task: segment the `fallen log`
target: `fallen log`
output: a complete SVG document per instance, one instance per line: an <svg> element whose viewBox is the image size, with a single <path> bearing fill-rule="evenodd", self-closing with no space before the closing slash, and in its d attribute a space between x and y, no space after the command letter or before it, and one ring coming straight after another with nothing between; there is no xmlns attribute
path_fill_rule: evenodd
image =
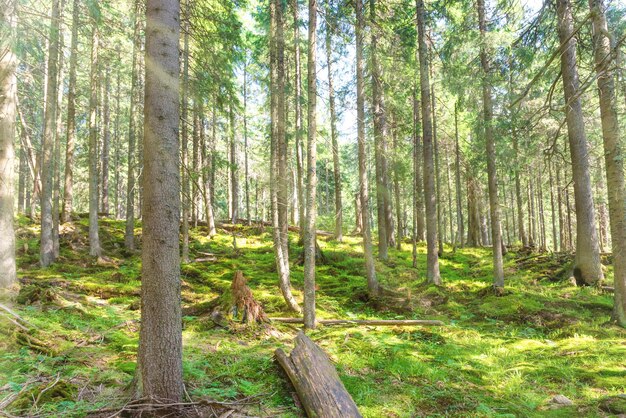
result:
<svg viewBox="0 0 626 418"><path fill-rule="evenodd" d="M443 326L444 322L437 320L358 320L336 319L317 320L317 324L328 325L354 325L387 326ZM269 318L271 322L276 322L296 324L300 324L304 322L303 318L280 318Z"/></svg>
<svg viewBox="0 0 626 418"><path fill-rule="evenodd" d="M300 331L295 339L295 346L289 356L280 348L275 351L276 358L292 383L305 410L308 417L340 418L345 417L361 417L357 407L350 395L345 388L329 358L322 349Z"/></svg>

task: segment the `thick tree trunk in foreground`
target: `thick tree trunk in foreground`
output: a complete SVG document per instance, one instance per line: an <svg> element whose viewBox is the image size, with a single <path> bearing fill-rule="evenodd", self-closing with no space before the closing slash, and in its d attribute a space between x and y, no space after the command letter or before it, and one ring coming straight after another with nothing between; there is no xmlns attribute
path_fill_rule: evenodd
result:
<svg viewBox="0 0 626 418"><path fill-rule="evenodd" d="M424 0L416 0L418 33L419 62L423 140L424 178L424 188L426 215L427 257L427 282L441 285L438 256L437 211L434 174L433 138L431 108L428 54L426 43Z"/></svg>
<svg viewBox="0 0 626 418"><path fill-rule="evenodd" d="M380 286L377 280L373 255L369 209L367 166L367 158L365 132L364 65L363 50L364 52L364 13L362 0L355 0L356 18L355 36L356 40L356 70L357 92L357 126L358 154L360 198L361 205L360 205L362 220L365 266L369 295L376 298L380 293Z"/></svg>
<svg viewBox="0 0 626 418"><path fill-rule="evenodd" d="M614 303L613 318L621 327L626 327L626 199L626 186L624 176L624 151L620 136L619 124L617 116L614 80L610 52L610 42L605 14L603 0L588 0L592 15L594 50L598 84L605 159L608 191L608 200L614 271Z"/></svg>
<svg viewBox="0 0 626 418"><path fill-rule="evenodd" d="M570 0L557 0L558 30L562 50L561 59L561 68L566 106L566 115L574 184L576 223L576 251L574 273L578 283L590 285L595 284L603 278L599 254L598 236L595 221L595 214L590 177L589 156L589 148L584 128L584 123L581 104L579 96L580 91L578 73L576 65L576 39L571 36L573 31L573 21Z"/></svg>
<svg viewBox="0 0 626 418"><path fill-rule="evenodd" d="M134 229L135 215L134 207L135 193L135 155L136 135L137 131L136 126L136 115L138 96L137 90L138 86L139 59L140 45L139 22L140 0L134 0L134 15L133 48L131 86L130 97L129 120L128 145L127 178L126 211L125 236L125 247L131 251L135 249Z"/></svg>
<svg viewBox="0 0 626 418"><path fill-rule="evenodd" d="M92 37L90 87L89 112L89 233L90 255L100 257L102 254L99 237L98 224L98 158L97 154L98 142L98 128L96 123L97 111L97 99L98 69L99 63L98 58L99 36L97 27L98 23L95 17L92 16Z"/></svg>
<svg viewBox="0 0 626 418"><path fill-rule="evenodd" d="M73 175L74 155L76 136L76 123L75 119L76 109L76 89L78 50L78 27L80 23L79 19L81 2L78 0L73 0L72 23L72 29L70 51L69 76L68 92L66 146L65 160L64 189L63 205L61 217L61 222L65 223L71 220L71 216L73 209Z"/></svg>
<svg viewBox="0 0 626 418"><path fill-rule="evenodd" d="M283 3L278 0L270 0L270 106L271 120L270 185L274 249L279 280L279 287L289 308L297 312L301 311L291 292L288 252L288 236L283 237L281 219L279 215L279 192L276 184L279 173L279 165L278 158L280 144L285 144L285 133L284 120L285 116L284 89L284 47L283 24ZM285 235L289 231L285 230Z"/></svg>
<svg viewBox="0 0 626 418"><path fill-rule="evenodd" d="M315 273L316 251L316 218L317 214L316 199L317 175L316 166L317 160L316 143L317 133L316 104L317 100L316 75L316 55L317 39L316 35L317 23L317 0L309 0L308 56L307 62L308 68L308 98L307 117L308 123L307 146L307 203L306 222L304 236L304 320L305 328L314 329L316 325L315 304Z"/></svg>
<svg viewBox="0 0 626 418"><path fill-rule="evenodd" d="M178 1L160 0L148 0L146 6L146 72L144 116L145 120L144 137L144 194L141 305L141 324L138 360L142 386L142 396L175 402L181 401L183 392L182 365L182 331L179 242L180 202L179 139L179 36L180 26ZM168 82L163 82L163 77L167 78Z"/></svg>
<svg viewBox="0 0 626 418"><path fill-rule="evenodd" d="M59 36L59 21L60 9L59 0L54 0L52 4L51 19L49 37L48 63L46 95L44 118L44 128L42 148L42 175L40 253L40 263L45 268L55 261L53 237L53 216L52 209L54 154L54 137L56 132L57 92L57 71Z"/></svg>
<svg viewBox="0 0 626 418"><path fill-rule="evenodd" d="M0 19L0 62L0 238L0 289L9 288L17 282L15 251L14 213L14 189L13 185L14 171L14 154L17 84L16 74L17 58L14 52L15 32L17 21L16 5L18 0L9 0L1 2Z"/></svg>
<svg viewBox="0 0 626 418"><path fill-rule="evenodd" d="M324 351L307 336L300 332L295 338L295 346L289 356L281 349L275 350L275 356L296 390L301 403L309 417L344 418L361 417L357 407L341 381L333 364Z"/></svg>
<svg viewBox="0 0 626 418"><path fill-rule="evenodd" d="M498 198L497 173L495 143L493 128L493 110L491 84L490 79L491 75L489 57L489 53L486 38L486 30L485 7L484 0L478 0L477 6L479 21L479 27L481 38L481 47L480 56L483 72L483 78L482 82L483 90L483 109L487 162L490 215L491 221L491 231L493 252L494 278L493 284L494 288L499 289L504 287L503 255L502 246L502 235L500 219L500 211Z"/></svg>

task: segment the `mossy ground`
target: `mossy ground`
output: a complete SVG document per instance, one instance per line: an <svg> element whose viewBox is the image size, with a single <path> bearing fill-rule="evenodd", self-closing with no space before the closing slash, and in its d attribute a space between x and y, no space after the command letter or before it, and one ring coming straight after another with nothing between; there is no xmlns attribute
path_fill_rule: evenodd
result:
<svg viewBox="0 0 626 418"><path fill-rule="evenodd" d="M609 323L613 296L591 288L576 288L565 282L539 281L546 269L518 269L514 251L506 256L506 295L498 297L488 290L491 279L491 257L489 249L461 249L452 254L450 247L440 261L444 287L424 286L425 247L419 246L419 270L411 268L411 245L390 252L390 262L377 264L378 278L384 286L405 295L403 302L367 300L360 239L347 236L342 244L321 238L319 242L329 262L317 268L317 309L321 318L418 318L441 319L447 326L435 328L405 327L323 327L309 334L330 354L345 385L366 417L461 416L611 416L622 399L614 397L626 392L626 331ZM24 286L49 286L55 289L54 298L29 305L13 304L14 310L38 329L36 338L46 344L46 350L22 345L13 326L0 315L0 401L23 391L7 409L13 415L83 416L95 409L124 404L134 372L138 338L140 257L123 251L123 222L102 219L101 238L110 263L98 263L89 257L86 245L86 219L80 219L64 236L62 255L54 267L38 268L38 230L25 219L19 219L19 274ZM257 404L248 412L263 416L302 416L284 376L272 359L276 347L290 348L296 327L277 324L275 333L259 329L223 329L205 317L185 316L184 321L184 370L187 390L192 398L207 397L226 401L256 394ZM242 269L254 294L270 316L289 316L277 287L270 232L240 225L236 230L238 252L233 250L231 233L224 231L210 240L202 228L192 230L191 256L201 258L205 252L215 254L217 261L192 263L182 266L183 304L187 307L208 302L229 288L234 270ZM292 282L297 299L302 300L302 267L292 266ZM556 394L566 395L575 405L553 409L548 402ZM294 261L299 250L293 236L291 249Z"/></svg>

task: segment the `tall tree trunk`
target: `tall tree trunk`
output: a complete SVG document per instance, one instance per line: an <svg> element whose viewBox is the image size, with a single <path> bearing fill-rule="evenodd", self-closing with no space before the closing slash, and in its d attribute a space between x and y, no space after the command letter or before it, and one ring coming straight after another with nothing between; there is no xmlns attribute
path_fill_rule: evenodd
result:
<svg viewBox="0 0 626 418"><path fill-rule="evenodd" d="M182 246L181 255L183 263L189 263L189 208L191 199L189 187L188 142L189 131L188 128L188 113L189 71L189 36L190 26L189 22L190 0L185 0L185 8L182 16L183 22L183 48L182 57L183 61L182 72L181 117L180 125L181 127L181 145L182 167L181 173L182 191L181 201L182 205L182 223L181 227L182 237Z"/></svg>
<svg viewBox="0 0 626 418"><path fill-rule="evenodd" d="M244 164L245 186L244 190L245 192L245 198L246 216L248 225L252 224L250 207L249 174L248 147L248 137L247 114L247 55L244 62L243 85L243 108L244 152Z"/></svg>
<svg viewBox="0 0 626 418"><path fill-rule="evenodd" d="M27 163L26 158L26 154L22 145L19 149L19 156L18 183L18 213L24 214L26 210L25 199L27 185L28 171ZM13 132L15 136L15 126Z"/></svg>
<svg viewBox="0 0 626 418"><path fill-rule="evenodd" d="M216 118L217 108L214 99L213 101L212 117L211 126L212 132L210 138L210 143L208 144L204 141L203 141L204 152L207 154L203 157L204 163L204 168L203 172L205 176L204 180L205 196L205 207L209 237L216 235L214 208L214 178L213 174L215 169L213 164L214 150L214 146L216 139Z"/></svg>
<svg viewBox="0 0 626 418"><path fill-rule="evenodd" d="M558 241L556 211L555 201L554 194L554 185L552 159L550 159L548 168L549 176L550 195L551 215L552 237L552 249L554 252L558 251Z"/></svg>
<svg viewBox="0 0 626 418"><path fill-rule="evenodd" d="M179 2L164 0L146 0L146 68L144 117L145 121L144 138L144 192L141 306L141 323L138 362L142 381L143 397L159 399L169 402L178 402L182 400L183 389L182 368L182 333L179 235L180 209L179 110L179 55L180 17ZM168 83L163 82L163 77L167 77Z"/></svg>
<svg viewBox="0 0 626 418"><path fill-rule="evenodd" d="M103 93L103 139L101 161L101 173L102 177L101 188L101 211L108 216L109 212L109 172L110 150L110 69L108 64L105 69L105 79Z"/></svg>
<svg viewBox="0 0 626 418"><path fill-rule="evenodd" d="M140 17L139 15L141 0L134 0L134 16L133 45L131 84L129 115L128 142L127 175L126 211L125 236L125 247L132 252L135 248L134 229L135 217L135 150L137 130L136 125L136 114L138 102L138 78L139 68L140 40Z"/></svg>
<svg viewBox="0 0 626 418"><path fill-rule="evenodd" d="M121 147L120 140L120 114L121 78L121 69L118 67L116 74L115 114L114 129L114 142L115 146L114 159L114 165L115 169L114 174L115 183L114 196L115 219L121 219L120 192L120 151ZM118 61L121 61L121 54L118 46L117 51Z"/></svg>
<svg viewBox="0 0 626 418"><path fill-rule="evenodd" d="M462 208L461 172L460 155L461 153L459 143L458 118L458 102L455 102L455 174L456 196L456 204L457 218L458 232L456 241L461 248L464 244L464 222Z"/></svg>
<svg viewBox="0 0 626 418"><path fill-rule="evenodd" d="M0 10L0 60L0 237L0 290L11 287L17 282L15 244L14 217L14 153L17 87L16 69L17 65L17 57L14 52L16 37L17 13L17 0L3 1L3 6Z"/></svg>
<svg viewBox="0 0 626 418"><path fill-rule="evenodd" d="M89 116L89 222L89 233L90 255L100 257L103 253L100 245L98 223L98 158L97 154L98 142L98 128L96 120L97 116L98 91L99 43L98 22L96 16L92 16L92 39L91 60L90 83Z"/></svg>
<svg viewBox="0 0 626 418"><path fill-rule="evenodd" d="M342 183L341 178L339 152L338 138L336 123L335 96L333 83L332 60L332 36L334 29L334 22L327 17L325 45L326 49L327 68L328 74L329 102L333 163L335 210L334 216L335 220L335 237L338 241L342 241L343 233ZM332 14L329 1L328 15Z"/></svg>
<svg viewBox="0 0 626 418"><path fill-rule="evenodd" d="M62 125L62 108L64 93L63 81L65 76L63 75L64 69L64 40L62 28L63 12L65 5L65 0L61 0L59 14L60 17L58 37L59 41L57 67L57 95L55 96L57 109L56 113L53 166L53 202L52 206L53 224L53 237L54 259L58 258L60 254L60 199L61 187L60 182L61 160L61 147Z"/></svg>
<svg viewBox="0 0 626 418"><path fill-rule="evenodd" d="M355 27L356 49L356 72L357 94L357 128L358 150L359 180L361 209L363 233L363 243L366 275L367 279L368 289L370 296L375 297L380 294L380 288L376 275L372 245L371 230L369 214L367 164L367 159L365 133L364 64L363 51L364 53L364 13L362 0L355 0L356 23Z"/></svg>
<svg viewBox="0 0 626 418"><path fill-rule="evenodd" d="M385 115L382 70L378 62L378 54L377 50L378 38L376 15L376 0L369 0L370 10L370 32L371 38L370 45L370 49L372 92L372 111L374 123L374 135L375 153L374 157L376 174L377 232L378 230L378 255L381 260L388 260L388 247L390 239L387 220L387 206L388 194L386 176L386 151L387 123Z"/></svg>
<svg viewBox="0 0 626 418"><path fill-rule="evenodd" d="M428 53L426 41L424 0L416 0L417 15L419 59L421 99L424 167L424 188L426 216L427 260L427 282L440 285L441 281L437 249L438 245L437 220L437 208L434 173L433 136L430 90Z"/></svg>
<svg viewBox="0 0 626 418"><path fill-rule="evenodd" d="M437 119L435 101L436 103L435 96L434 81L431 86L432 118L432 135L434 151L435 169L434 175L435 177L436 204L438 243L438 255L441 256L444 251L443 244L444 238L444 222L442 212L441 194L440 167L439 149L437 133ZM432 76L432 65L429 70Z"/></svg>
<svg viewBox="0 0 626 418"><path fill-rule="evenodd" d="M481 48L480 55L483 72L483 113L484 123L488 172L489 197L493 253L494 273L494 279L493 286L498 290L504 288L504 277L502 253L502 242L500 219L500 211L498 199L496 155L493 128L493 111L492 96L490 80L490 70L489 53L486 38L486 34L487 30L486 25L484 0L478 0L477 6L479 21L479 27L481 38Z"/></svg>
<svg viewBox="0 0 626 418"><path fill-rule="evenodd" d="M279 191L282 187L276 184L280 174L278 157L282 145L286 145L284 120L285 116L284 88L285 84L284 73L284 52L283 3L279 0L270 0L270 90L271 126L270 179L273 233L274 248L279 279L279 287L288 306L291 310L299 313L301 310L291 292L289 262L287 245L288 241L287 231L283 234L283 225L280 220L287 222L286 210L278 208L280 204L286 204L285 200L279 198ZM279 212L283 214L285 218L279 217Z"/></svg>
<svg viewBox="0 0 626 418"><path fill-rule="evenodd" d="M592 15L594 49L600 104L607 182L608 201L613 255L614 277L614 303L613 318L621 327L626 327L626 199L626 186L624 178L624 151L620 136L614 81L612 69L611 51L606 18L604 12L605 8L603 0L588 0Z"/></svg>
<svg viewBox="0 0 626 418"><path fill-rule="evenodd" d="M304 226L305 222L305 204L303 178L304 180L303 165L303 148L302 144L303 140L302 113L302 96L301 73L300 40L299 29L298 6L298 0L292 0L292 7L294 26L294 40L295 70L294 74L295 80L295 93L294 97L295 103L295 137L297 180L296 184L298 199L298 223L301 227L300 231L300 239L303 239Z"/></svg>
<svg viewBox="0 0 626 418"><path fill-rule="evenodd" d="M561 68L566 106L566 116L573 174L577 227L576 250L574 274L578 282L590 285L595 284L603 278L599 254L598 236L595 224L595 218L589 168L588 146L579 94L579 82L576 64L576 39L572 37L573 29L572 14L570 0L557 0L558 30L563 52L561 56Z"/></svg>
<svg viewBox="0 0 626 418"><path fill-rule="evenodd" d="M557 199L559 218L559 251L564 252L567 250L566 243L565 220L565 216L563 212L563 191L561 185L561 181L560 176L561 172L561 168L559 164L556 164L556 177Z"/></svg>
<svg viewBox="0 0 626 418"><path fill-rule="evenodd" d="M236 141L235 115L232 106L232 101L229 107L230 133L230 165L231 187L231 211L230 216L232 224L236 223L239 216L239 195L238 172L237 152ZM287 204L287 200L285 197L285 204ZM288 222L285 218L285 223L289 223Z"/></svg>
<svg viewBox="0 0 626 418"><path fill-rule="evenodd" d="M402 221L402 211L400 185L400 176L398 166L398 156L400 152L399 148L397 126L394 119L392 126L393 161L393 180L396 216L397 233L396 246L397 250L401 250L401 246L403 238Z"/></svg>
<svg viewBox="0 0 626 418"><path fill-rule="evenodd" d="M192 117L193 121L192 130L192 160L190 176L191 180L192 190L190 198L191 200L192 213L191 214L193 227L197 229L198 223L199 196L198 179L199 150L200 132L200 124L199 95L195 94L193 101L193 113Z"/></svg>
<svg viewBox="0 0 626 418"><path fill-rule="evenodd" d="M307 195L306 224L304 236L304 327L313 330L316 326L315 303L315 273L316 251L316 189L317 185L316 164L316 139L317 135L316 104L317 99L316 58L317 38L316 34L317 24L317 0L309 0L308 50L307 62L308 78L308 95L307 120L308 124L307 145Z"/></svg>
<svg viewBox="0 0 626 418"><path fill-rule="evenodd" d="M421 140L419 130L419 107L417 96L417 83L415 83L413 93L413 182L413 215L412 248L412 267L417 269L417 241L423 239L423 217L420 211L420 202L422 201L421 192L421 187L422 183L421 178L420 159L421 153L420 144Z"/></svg>
<svg viewBox="0 0 626 418"><path fill-rule="evenodd" d="M44 115L44 127L42 147L42 176L41 209L40 256L40 262L43 267L47 267L54 262L53 215L53 198L54 138L56 132L57 92L57 70L59 38L60 7L59 0L53 0L49 36L48 63L45 110Z"/></svg>

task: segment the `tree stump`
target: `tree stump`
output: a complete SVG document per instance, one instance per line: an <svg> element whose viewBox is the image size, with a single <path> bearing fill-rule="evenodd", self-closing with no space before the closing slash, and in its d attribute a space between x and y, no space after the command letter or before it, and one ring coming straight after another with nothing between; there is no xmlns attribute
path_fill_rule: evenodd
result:
<svg viewBox="0 0 626 418"><path fill-rule="evenodd" d="M268 318L259 302L254 297L250 289L246 284L246 280L242 273L239 269L235 274L231 286L232 296L233 318L237 316L238 312L242 312L242 322L245 322L249 324L259 322L268 322Z"/></svg>
<svg viewBox="0 0 626 418"><path fill-rule="evenodd" d="M339 418L361 417L356 405L344 386L330 360L323 350L300 331L295 339L295 346L289 356L281 349L275 350L275 355L279 363L286 373L295 389L308 417Z"/></svg>

